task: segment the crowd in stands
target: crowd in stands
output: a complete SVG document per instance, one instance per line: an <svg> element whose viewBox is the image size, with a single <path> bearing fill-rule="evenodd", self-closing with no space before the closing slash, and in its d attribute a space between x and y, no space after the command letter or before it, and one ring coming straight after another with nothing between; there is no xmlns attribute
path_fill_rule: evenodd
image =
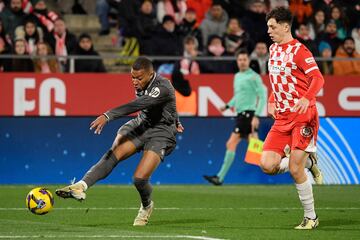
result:
<svg viewBox="0 0 360 240"><path fill-rule="evenodd" d="M283 6L290 9L294 16L292 30L295 37L309 48L315 57L320 57L319 66L323 74L342 75L360 74L360 60L335 60L331 58L358 58L360 51L360 0L193 0L96 0L96 10L101 26L99 36L109 35L111 27L116 27L124 41L124 50L121 55L133 57L139 55L162 56L177 56L183 58L179 62L171 61L155 61L159 72L171 74L175 71L194 74L203 73L233 73L237 71L235 61L223 60L222 57L231 57L240 49L245 49L251 54L252 60L251 67L260 74L267 74L268 48L272 43L267 33L266 13L276 7ZM85 33L78 38L66 29L66 24L60 14L47 9L45 0L0 0L0 54L32 55L34 60L22 58L12 59L0 59L0 71L29 71L33 69L38 72L69 72L69 60L59 57L55 62L43 56L54 54L58 56L77 55L99 55L94 49L90 35ZM106 71L101 60L85 61L79 58L75 63L75 72L102 72ZM212 57L212 60L193 60L197 56Z"/></svg>
<svg viewBox="0 0 360 240"><path fill-rule="evenodd" d="M65 22L61 15L53 11L48 10L46 1L42 0L16 0L0 1L0 55L15 55L15 57L4 58L0 58L0 72L28 72L51 73L68 72L70 67L69 59L65 56L72 55L85 55L83 56L99 55L94 49L90 35L84 33L78 38L72 33L67 30ZM89 60L79 59L75 59L74 64L75 72L107 72L102 61L102 60L93 59ZM58 57L50 57L55 55Z"/></svg>

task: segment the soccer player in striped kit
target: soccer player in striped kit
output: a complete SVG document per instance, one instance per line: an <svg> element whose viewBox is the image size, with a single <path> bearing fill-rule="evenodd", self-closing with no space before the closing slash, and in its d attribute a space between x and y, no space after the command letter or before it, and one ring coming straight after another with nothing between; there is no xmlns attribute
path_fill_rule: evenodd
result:
<svg viewBox="0 0 360 240"><path fill-rule="evenodd" d="M269 76L273 92L269 97L268 111L274 117L275 121L265 140L261 162L261 167L264 172L268 174L276 174L290 171L291 175L294 179L300 200L304 209L304 217L302 222L294 229L313 229L317 227L319 223L318 217L315 212L314 205L314 201L311 183L306 174L305 168L308 168L312 174L316 183L322 184L322 176L320 171L317 166L316 147L317 134L319 126L319 120L317 110L315 105L316 101L315 97L322 87L324 83L324 79L315 61L311 52L301 43L292 37L291 30L292 15L288 9L281 7L275 9L268 13L266 19L268 27L268 34L274 43L270 47L270 56L268 64L269 70ZM287 158L283 150L290 147L290 153Z"/></svg>

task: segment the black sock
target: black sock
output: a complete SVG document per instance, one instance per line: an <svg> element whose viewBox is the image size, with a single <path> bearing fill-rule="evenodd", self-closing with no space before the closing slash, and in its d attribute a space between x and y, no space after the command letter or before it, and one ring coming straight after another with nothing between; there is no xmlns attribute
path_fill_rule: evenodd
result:
<svg viewBox="0 0 360 240"><path fill-rule="evenodd" d="M149 180L147 179L134 178L134 184L136 188L140 195L143 207L145 208L150 205L151 201L152 186L151 185L149 182Z"/></svg>
<svg viewBox="0 0 360 240"><path fill-rule="evenodd" d="M100 161L93 166L91 168L84 176L82 179L88 186L89 187L93 185L99 180L106 178L116 166L118 163L118 161L115 156L112 150L109 150L108 152L104 154Z"/></svg>

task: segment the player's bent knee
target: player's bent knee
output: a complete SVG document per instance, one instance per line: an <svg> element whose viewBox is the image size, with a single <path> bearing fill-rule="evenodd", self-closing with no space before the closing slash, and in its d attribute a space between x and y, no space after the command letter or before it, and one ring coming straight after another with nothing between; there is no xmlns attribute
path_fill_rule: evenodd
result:
<svg viewBox="0 0 360 240"><path fill-rule="evenodd" d="M273 159L265 157L262 157L260 161L260 167L264 173L271 175L276 174L278 171L277 164L274 163Z"/></svg>

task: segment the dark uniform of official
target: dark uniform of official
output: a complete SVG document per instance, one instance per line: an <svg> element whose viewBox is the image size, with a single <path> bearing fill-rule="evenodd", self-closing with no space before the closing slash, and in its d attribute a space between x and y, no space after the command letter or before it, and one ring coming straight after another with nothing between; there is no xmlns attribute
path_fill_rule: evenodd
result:
<svg viewBox="0 0 360 240"><path fill-rule="evenodd" d="M138 150L150 150L156 152L163 161L164 156L170 154L175 147L176 143L176 126L178 123L178 117L176 109L175 91L170 81L158 75L154 74L154 76L145 90L140 92L136 92L136 99L129 103L113 109L103 114L110 120L111 120L139 111L141 112L133 119L124 124L118 131L118 133L133 142Z"/></svg>

